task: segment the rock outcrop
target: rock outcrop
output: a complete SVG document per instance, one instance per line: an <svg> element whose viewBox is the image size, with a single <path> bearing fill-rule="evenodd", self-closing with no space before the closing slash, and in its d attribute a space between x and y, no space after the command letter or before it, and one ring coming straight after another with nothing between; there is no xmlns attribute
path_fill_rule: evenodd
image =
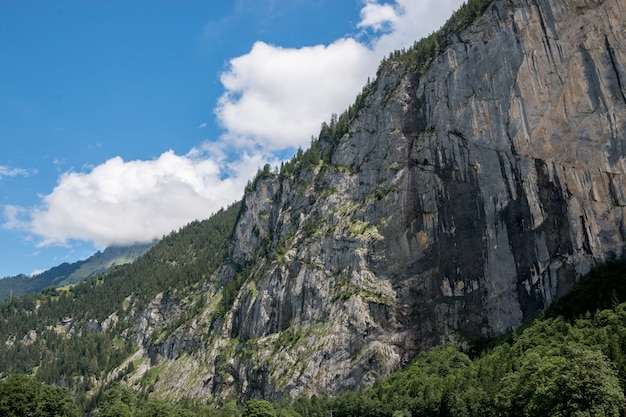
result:
<svg viewBox="0 0 626 417"><path fill-rule="evenodd" d="M205 331L204 346L169 363L156 387L175 396L227 395L260 396L271 399L303 392L337 391L367 384L409 361L421 350L446 342L462 343L472 337L501 335L530 319L570 288L578 276L610 253L622 254L626 237L626 49L626 2L622 0L495 0L469 28L456 35L420 76L406 66L389 59L370 88L346 135L336 145L319 140L327 155L324 161L284 175L260 175L246 194L230 252L230 263L207 289L219 295L224 283L241 280L230 310L217 320L211 317L210 310L193 324L193 332ZM192 369L207 369L200 376Z"/></svg>

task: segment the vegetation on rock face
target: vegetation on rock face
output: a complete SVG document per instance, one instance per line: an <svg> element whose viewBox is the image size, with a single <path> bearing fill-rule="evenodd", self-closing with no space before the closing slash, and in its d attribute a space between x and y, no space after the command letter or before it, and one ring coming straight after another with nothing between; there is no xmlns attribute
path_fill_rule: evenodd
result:
<svg viewBox="0 0 626 417"><path fill-rule="evenodd" d="M626 295L611 288L626 286L626 261L611 260L594 269L580 280L571 293L572 297L564 297L552 307L545 317L539 318L522 331L512 333L497 344L473 353L472 357L455 347L443 346L421 354L407 367L365 389L335 396L301 397L292 402L283 401L273 404L255 398L242 405L232 401L216 409L199 400L174 403L140 397L131 389L117 382L95 396L93 405L99 416L163 417L228 416L334 416L485 416L498 415L511 417L585 415L619 416L626 412L624 392L626 387ZM74 398L67 389L38 382L35 378L21 374L7 376L0 384L0 414L8 416L78 416ZM603 309L605 294L611 295L612 308ZM585 292L585 307L581 307L580 293Z"/></svg>
<svg viewBox="0 0 626 417"><path fill-rule="evenodd" d="M468 27L476 18L482 14L494 0L469 0L461 6L439 30L420 40L415 42L413 46L407 49L398 50L390 54L389 58L385 59L379 67L378 74L392 66L400 65L411 70L415 71L417 75L423 74L433 60L444 50L450 45L452 35L457 34Z"/></svg>
<svg viewBox="0 0 626 417"><path fill-rule="evenodd" d="M232 400L217 408L207 404L208 398L170 402L148 396L149 387L159 376L159 366L153 367L138 384L147 383L139 394L120 382L122 375L112 374L138 348L128 333L129 321L137 318L159 294L174 307L186 302L193 307L175 317L171 324L147 336L149 343L163 341L182 323L212 301L203 298L202 290L224 259L225 248L240 211L239 203L202 222L195 222L165 238L135 264L122 267L66 289L49 288L40 293L13 299L0 305L0 378L0 415L75 415L76 402L83 411L99 416L303 416L445 416L621 415L625 414L626 363L626 269L622 261L611 260L581 279L575 289L535 322L499 342L483 341L464 351L448 345L421 354L407 367L361 391L275 402L253 399L244 404ZM350 123L364 105L373 84L368 83L353 105L339 116L333 115L306 152L301 150L276 173L266 164L250 187L262 179L305 177L308 171L327 168L336 145L349 133ZM394 53L380 65L381 70L400 67L420 75L450 41L450 35L466 28L472 20L487 8L491 0L470 0L438 31L404 51ZM221 298L215 302L211 317L219 323L229 312L250 274L245 265L233 266L232 280L221 283ZM351 286L338 280L345 289L337 298L349 299L355 294L385 303L384 295ZM308 329L284 330L275 341L277 348L302 341ZM355 220L347 229L355 238L371 232L368 222ZM318 224L312 220L304 230L304 239L317 234ZM278 245L274 253L279 264L285 255L286 245ZM229 366L230 352L225 352L216 368ZM214 329L201 329L203 338ZM254 295L257 287L250 285L248 290ZM132 361L128 364L129 374L135 365ZM233 347L242 341L233 337ZM254 347L252 338L246 346Z"/></svg>
<svg viewBox="0 0 626 417"><path fill-rule="evenodd" d="M538 416L591 415L618 416L625 412L626 364L626 298L621 292L613 296L613 309L597 310L610 287L626 287L626 262L613 260L595 268L573 288L571 295L586 293L585 305L580 305L580 297L564 297L554 305L548 317L538 319L519 334L515 332L495 346L484 350L473 358L454 347L445 346L420 354L409 367L375 383L373 387L351 393L345 393L333 398L301 399L292 405L302 415L326 415L333 409L333 416L365 415L388 416L406 415L421 416ZM567 312L566 317L559 315L558 310ZM570 313L575 305L577 314Z"/></svg>
<svg viewBox="0 0 626 417"><path fill-rule="evenodd" d="M121 364L136 348L128 335L121 332L133 324L123 322L126 315L133 311L143 311L159 292L173 300L177 297L182 299L213 272L222 263L227 241L232 233L240 208L239 203L218 212L208 220L193 222L179 231L165 237L147 253L133 264L117 267L108 273L63 289L47 289L40 293L27 295L22 298L13 297L0 305L0 376L19 373L33 373L39 379L47 383L67 386L78 395L78 402L84 406L91 390L111 371ZM204 303L200 296L195 304Z"/></svg>
<svg viewBox="0 0 626 417"><path fill-rule="evenodd" d="M620 301L626 300L626 267L623 260L619 260L612 256L604 263L591 270L588 274L580 278L575 287L561 298L558 303L556 303L549 308L547 312L547 316L561 316L569 320L572 320L588 312L593 312L600 310L613 308Z"/></svg>
<svg viewBox="0 0 626 417"><path fill-rule="evenodd" d="M76 283L106 271L115 266L132 262L148 250L154 243L140 244L127 247L111 247L95 254L87 259L71 263L64 263L32 276L20 275L0 279L0 302L10 297L18 297L29 293L38 292L46 288L60 287Z"/></svg>

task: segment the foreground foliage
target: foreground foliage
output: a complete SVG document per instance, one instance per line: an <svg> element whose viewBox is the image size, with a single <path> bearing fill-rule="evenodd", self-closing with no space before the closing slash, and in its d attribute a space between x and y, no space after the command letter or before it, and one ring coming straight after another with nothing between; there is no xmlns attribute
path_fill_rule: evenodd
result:
<svg viewBox="0 0 626 417"><path fill-rule="evenodd" d="M78 409L72 396L67 388L57 387L41 383L34 378L23 374L18 374L10 376L0 383L0 415L4 417L22 417L26 416L39 417L78 417Z"/></svg>
<svg viewBox="0 0 626 417"><path fill-rule="evenodd" d="M515 417L548 416L620 416L625 414L626 364L626 296L612 287L626 287L626 262L611 260L584 276L571 292L572 296L564 297L540 318L518 333L514 333L472 357L455 347L443 346L420 354L410 366L376 382L372 387L331 397L326 395L300 398L292 402L283 401L272 404L255 398L242 405L232 401L216 408L203 401L189 400L175 404L139 396L131 389L119 383L114 383L96 399L95 415L103 417L194 417L207 416L232 417L281 416L332 417L364 416L387 417L416 416L506 416ZM0 385L0 416L78 416L75 400L66 388L43 384L32 377L20 374L8 376ZM613 308L599 310L607 291L613 303ZM584 302L578 296L584 288ZM579 312L573 316L573 302Z"/></svg>

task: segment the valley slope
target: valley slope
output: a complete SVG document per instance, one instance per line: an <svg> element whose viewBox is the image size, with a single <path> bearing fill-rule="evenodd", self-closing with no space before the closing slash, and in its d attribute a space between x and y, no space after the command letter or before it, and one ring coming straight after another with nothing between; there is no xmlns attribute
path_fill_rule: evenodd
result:
<svg viewBox="0 0 626 417"><path fill-rule="evenodd" d="M107 332L120 353L118 363L109 364L104 377L93 374L98 383L120 379L148 394L170 398L265 398L340 391L366 385L409 362L419 351L448 342L462 345L472 338L497 336L520 326L568 291L579 276L612 253L622 255L625 239L626 17L624 0L500 0L480 3L479 15L469 26L452 24L406 51L395 53L381 64L376 79L365 87L351 108L324 127L309 149L274 171L267 165L248 186L241 204L224 211L230 229L209 241L201 235L218 223L197 223L163 240L136 263L95 280L85 292L116 283L118 304L94 313L83 312L71 323L57 326L57 333L71 339L92 332ZM153 277L160 284L149 299L134 276ZM10 343L35 345L45 330L34 328L34 334L14 336ZM229 238L220 262L206 261L227 233Z"/></svg>
<svg viewBox="0 0 626 417"><path fill-rule="evenodd" d="M99 251L87 259L71 263L65 262L49 269L29 276L24 274L0 279L0 302L11 296L21 296L28 293L37 292L49 286L62 286L77 283L95 275L103 273L115 266L132 262L147 251L154 243L120 247L108 247L103 252Z"/></svg>
<svg viewBox="0 0 626 417"><path fill-rule="evenodd" d="M534 1L495 1L466 29L447 38L448 46L421 70L409 53L385 60L374 83L366 88L341 134L341 119L320 133L319 142L308 152L320 152L320 160L307 154L275 175L260 175L245 196L229 254L231 265L222 268L216 282L230 282L239 270L245 272L239 292L206 349L188 358L193 367L209 365L209 372L197 380L183 378L183 392L163 382L163 390L181 395L239 394L275 398L284 393L338 391L364 385L406 363L421 350L446 342L461 343L471 337L500 335L521 325L569 290L577 277L611 252L621 255L624 245L625 196L626 58L625 2L618 0L592 2L538 0ZM162 372L181 366L176 359ZM168 359L165 349L157 360Z"/></svg>

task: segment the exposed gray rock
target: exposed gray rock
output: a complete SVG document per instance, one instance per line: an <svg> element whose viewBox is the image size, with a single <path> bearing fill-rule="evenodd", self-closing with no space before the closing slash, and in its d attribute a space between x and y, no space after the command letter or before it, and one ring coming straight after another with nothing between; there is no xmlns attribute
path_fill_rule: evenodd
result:
<svg viewBox="0 0 626 417"><path fill-rule="evenodd" d="M261 396L271 399L303 392L336 391L368 384L410 360L421 350L446 342L461 343L471 337L499 335L519 326L567 291L579 276L611 252L622 254L625 237L626 17L624 0L585 1L575 0L496 0L472 26L454 37L453 43L419 76L402 66L385 65L349 130L333 151L329 162L287 176L265 175L247 192L230 251L230 264L222 269L215 288L245 273L232 309L217 321L211 319L211 309L194 325L208 330L205 345L183 363L207 370L204 375L173 380L162 377L159 383L171 396ZM167 340L162 357L178 356L180 345Z"/></svg>

